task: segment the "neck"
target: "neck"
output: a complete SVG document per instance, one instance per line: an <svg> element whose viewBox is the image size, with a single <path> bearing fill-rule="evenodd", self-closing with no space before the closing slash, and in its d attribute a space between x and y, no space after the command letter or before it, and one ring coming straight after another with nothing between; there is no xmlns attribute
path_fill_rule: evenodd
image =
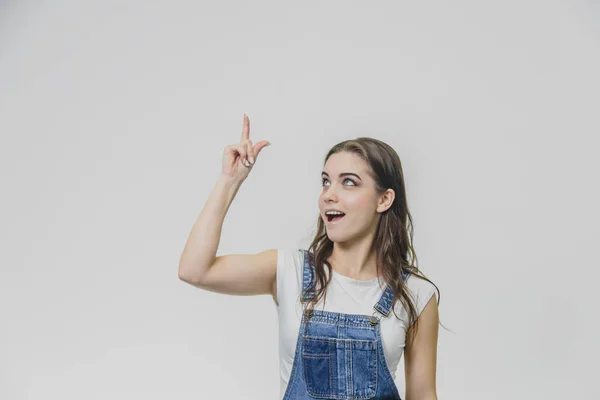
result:
<svg viewBox="0 0 600 400"><path fill-rule="evenodd" d="M350 278L358 280L369 280L377 277L376 255L375 250L372 246L372 240L364 240L360 243L350 244L345 242L341 243L334 242L334 247L331 256L327 259L335 272Z"/></svg>
<svg viewBox="0 0 600 400"><path fill-rule="evenodd" d="M362 280L370 280L378 277L376 259L376 253L373 245L379 218L373 220L372 224L364 231L353 239L342 242L333 242L333 252L327 260L331 265L333 270L340 274L353 279Z"/></svg>

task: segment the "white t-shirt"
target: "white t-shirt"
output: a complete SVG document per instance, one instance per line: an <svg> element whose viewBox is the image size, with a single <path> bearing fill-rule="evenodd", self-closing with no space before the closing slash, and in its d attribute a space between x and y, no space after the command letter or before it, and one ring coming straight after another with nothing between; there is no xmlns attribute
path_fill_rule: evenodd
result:
<svg viewBox="0 0 600 400"><path fill-rule="evenodd" d="M303 256L299 249L278 249L277 274L277 306L279 329L280 400L284 396L291 374L303 308L301 303ZM373 307L381 297L385 287L377 278L366 281L355 280L333 271L333 277L327 289L327 297L324 307L322 297L314 309L350 314L362 314L370 316L374 313ZM387 318L378 313L376 315L380 318L383 349L386 361L393 378L395 379L397 368L405 347L408 313L398 300L394 305L396 316L391 311ZM432 284L420 278L410 275L406 282L409 289L414 298L417 311L419 315L433 294L438 292Z"/></svg>

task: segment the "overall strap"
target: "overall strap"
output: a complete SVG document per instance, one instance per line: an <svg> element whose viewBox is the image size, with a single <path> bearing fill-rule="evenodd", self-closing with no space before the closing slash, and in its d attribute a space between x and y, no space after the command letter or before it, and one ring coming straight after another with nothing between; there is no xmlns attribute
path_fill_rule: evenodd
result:
<svg viewBox="0 0 600 400"><path fill-rule="evenodd" d="M386 288L383 293L379 301L375 304L374 309L382 314L387 317L389 314L391 309L394 292L393 288L389 285L386 285ZM405 271L402 275L402 280L405 281L407 280L409 273Z"/></svg>
<svg viewBox="0 0 600 400"><path fill-rule="evenodd" d="M303 295L302 300L307 301L312 299L314 295L314 291L307 291L313 282L315 277L314 264L313 258L311 253L304 249L300 249L303 255L303 286L302 291Z"/></svg>

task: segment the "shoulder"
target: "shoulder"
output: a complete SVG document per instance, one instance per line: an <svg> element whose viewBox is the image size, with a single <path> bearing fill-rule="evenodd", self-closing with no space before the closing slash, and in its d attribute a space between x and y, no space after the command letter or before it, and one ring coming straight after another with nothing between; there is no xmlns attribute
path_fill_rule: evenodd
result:
<svg viewBox="0 0 600 400"><path fill-rule="evenodd" d="M274 291L277 299L276 303L286 309L287 305L292 304L299 295L302 288L302 278L303 254L302 250L288 247L281 247L277 249L277 270L276 287Z"/></svg>
<svg viewBox="0 0 600 400"><path fill-rule="evenodd" d="M410 274L406 280L406 284L409 290L415 306L417 310L417 314L419 315L432 297L437 294L437 289L433 284L419 276L414 274ZM436 299L437 302L437 296Z"/></svg>
<svg viewBox="0 0 600 400"><path fill-rule="evenodd" d="M284 247L277 249L277 285L280 286L288 285L297 286L301 279L302 269L304 257L303 250L294 248Z"/></svg>
<svg viewBox="0 0 600 400"><path fill-rule="evenodd" d="M296 249L284 247L277 249L277 269L287 269L292 268L297 269L303 262L304 250L300 249Z"/></svg>

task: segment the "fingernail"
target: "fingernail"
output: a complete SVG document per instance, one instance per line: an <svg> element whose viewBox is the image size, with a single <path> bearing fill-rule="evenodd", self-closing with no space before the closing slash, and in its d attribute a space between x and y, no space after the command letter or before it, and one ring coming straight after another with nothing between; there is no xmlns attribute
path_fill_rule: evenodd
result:
<svg viewBox="0 0 600 400"><path fill-rule="evenodd" d="M252 157L250 157L249 160L251 164L254 164L254 158Z"/></svg>

